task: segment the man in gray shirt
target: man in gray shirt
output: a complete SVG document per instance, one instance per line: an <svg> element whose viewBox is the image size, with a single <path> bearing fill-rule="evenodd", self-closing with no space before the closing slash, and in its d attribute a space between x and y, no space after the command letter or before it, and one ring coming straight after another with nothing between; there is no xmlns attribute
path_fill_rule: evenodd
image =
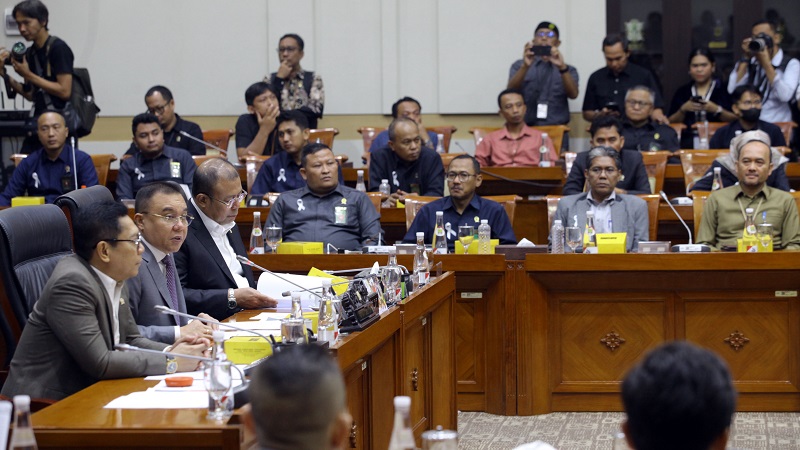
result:
<svg viewBox="0 0 800 450"><path fill-rule="evenodd" d="M308 185L298 189L282 193L270 211L267 221L268 226L276 225L283 227L283 240L287 242L298 241L323 242L327 250L328 244L338 249L355 250L364 245L376 244L381 230L378 213L367 195L338 183L338 164L331 150L323 144L308 144L303 150L300 173Z"/></svg>

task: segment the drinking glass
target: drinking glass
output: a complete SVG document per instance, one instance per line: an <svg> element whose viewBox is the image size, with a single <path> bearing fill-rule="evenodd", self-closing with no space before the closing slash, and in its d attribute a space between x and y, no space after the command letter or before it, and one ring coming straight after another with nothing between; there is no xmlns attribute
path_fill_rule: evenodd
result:
<svg viewBox="0 0 800 450"><path fill-rule="evenodd" d="M474 227L470 225L461 225L459 227L458 238L462 245L464 249L464 254L468 254L468 250L470 245L474 239Z"/></svg>
<svg viewBox="0 0 800 450"><path fill-rule="evenodd" d="M276 253L277 246L282 240L282 228L278 226L267 226L266 241L268 246L269 245L273 254Z"/></svg>
<svg viewBox="0 0 800 450"><path fill-rule="evenodd" d="M582 231L580 227L566 227L565 230L566 242L569 247L574 254L577 248L582 242Z"/></svg>
<svg viewBox="0 0 800 450"><path fill-rule="evenodd" d="M232 365L231 361L215 361L203 362L203 375L204 385L209 395L214 402L214 410L209 412L207 418L220 421L226 419L228 416L225 404L233 382L231 371Z"/></svg>
<svg viewBox="0 0 800 450"><path fill-rule="evenodd" d="M767 248L772 240L773 236L773 226L770 224L762 224L757 224L756 232L756 236L763 248Z"/></svg>

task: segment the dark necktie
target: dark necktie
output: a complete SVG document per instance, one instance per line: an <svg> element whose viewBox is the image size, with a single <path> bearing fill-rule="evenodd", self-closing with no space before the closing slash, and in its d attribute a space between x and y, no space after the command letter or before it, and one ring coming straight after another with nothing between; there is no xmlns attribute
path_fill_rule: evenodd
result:
<svg viewBox="0 0 800 450"><path fill-rule="evenodd" d="M171 255L166 255L162 261L164 263L166 270L166 280L168 289L170 296L172 309L179 310L178 301L177 289L175 281L176 274L175 271L174 261Z"/></svg>

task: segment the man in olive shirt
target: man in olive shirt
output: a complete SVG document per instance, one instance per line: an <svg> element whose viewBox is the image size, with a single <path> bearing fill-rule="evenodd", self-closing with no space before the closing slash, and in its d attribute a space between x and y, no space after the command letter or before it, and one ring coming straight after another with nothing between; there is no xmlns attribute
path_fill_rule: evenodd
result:
<svg viewBox="0 0 800 450"><path fill-rule="evenodd" d="M739 184L714 192L707 200L705 205L697 242L710 245L719 249L737 248L737 239L742 237L746 208L754 208L756 223L763 223L762 215L766 212L766 223L772 224L774 230L773 245L774 249L800 249L800 220L794 198L786 192L766 186L766 181L773 167L768 135L762 131L757 130L744 133L732 141L732 155L736 160Z"/></svg>

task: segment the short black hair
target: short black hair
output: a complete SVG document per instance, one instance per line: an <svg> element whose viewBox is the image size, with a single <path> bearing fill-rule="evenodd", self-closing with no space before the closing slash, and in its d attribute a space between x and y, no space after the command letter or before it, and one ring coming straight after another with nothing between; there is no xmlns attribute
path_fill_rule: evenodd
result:
<svg viewBox="0 0 800 450"><path fill-rule="evenodd" d="M264 92L269 91L273 93L279 99L279 94L276 87L266 82L261 81L253 84L248 87L245 93L245 98L247 106L252 106L254 102L255 98L263 94Z"/></svg>
<svg viewBox="0 0 800 450"><path fill-rule="evenodd" d="M84 260L89 261L95 248L100 241L117 238L121 231L120 218L127 216L129 210L123 204L117 201L106 200L102 202L88 204L79 208L73 219L73 231L75 246L75 253Z"/></svg>
<svg viewBox="0 0 800 450"><path fill-rule="evenodd" d="M12 11L12 17L16 18L17 13L20 13L27 17L35 19L41 23L47 31L48 30L49 22L49 12L46 6L40 0L25 0L15 5Z"/></svg>
<svg viewBox="0 0 800 450"><path fill-rule="evenodd" d="M309 143L303 148L302 152L301 163L301 167L305 168L307 163L307 157L316 153L320 151L327 150L331 150L326 144L320 143Z"/></svg>
<svg viewBox="0 0 800 450"><path fill-rule="evenodd" d="M326 349L315 345L294 345L274 354L254 370L248 390L259 443L263 448L322 448L327 442L332 424L340 413L346 411L346 389L340 368Z"/></svg>
<svg viewBox="0 0 800 450"><path fill-rule="evenodd" d="M235 179L239 180L239 175L237 169L227 159L219 158L211 158L198 166L193 176L192 189L192 196L195 197L200 194L211 195L214 191L214 187L221 179L228 180Z"/></svg>
<svg viewBox="0 0 800 450"><path fill-rule="evenodd" d="M463 160L467 159L471 161L476 175L481 173L481 169L480 164L474 156L467 154L462 154L453 158L450 162L448 166L448 171L450 166L454 161L459 160Z"/></svg>
<svg viewBox="0 0 800 450"><path fill-rule="evenodd" d="M731 99L734 104L738 102L745 93L750 93L758 96L758 97L763 99L762 93L754 86L750 84L747 84L736 87L731 94Z"/></svg>
<svg viewBox="0 0 800 450"><path fill-rule="evenodd" d="M591 168L594 160L600 157L609 157L613 159L617 169L622 169L622 165L621 160L619 153L614 148L601 146L590 149L587 155L587 164L586 166L587 170Z"/></svg>
<svg viewBox="0 0 800 450"><path fill-rule="evenodd" d="M622 398L627 418L629 436L637 449L646 450L680 449L685 450L706 450L730 426L736 405L736 395L728 368L724 361L712 352L684 341L675 341L663 345L648 353L640 363L628 372L622 384Z"/></svg>
<svg viewBox="0 0 800 450"><path fill-rule="evenodd" d="M602 48L616 45L617 43L621 43L625 52L629 52L629 43L627 39L623 35L619 34L610 34L605 37L602 42Z"/></svg>
<svg viewBox="0 0 800 450"><path fill-rule="evenodd" d="M778 25L775 21L767 19L761 19L759 20L758 20L752 24L751 28L753 28L759 25L767 25L771 28L772 32L778 34Z"/></svg>
<svg viewBox="0 0 800 450"><path fill-rule="evenodd" d="M389 141L395 142L396 132L396 126L402 123L410 123L414 125L414 126L418 128L418 124L414 120L404 117L395 118L390 124L387 130Z"/></svg>
<svg viewBox="0 0 800 450"><path fill-rule="evenodd" d="M295 39L297 43L300 51L304 51L304 42L302 38L298 35L294 33L288 33L284 35L279 39L279 42L285 39L286 38L290 38Z"/></svg>
<svg viewBox="0 0 800 450"><path fill-rule="evenodd" d="M135 138L137 129L139 124L148 124L153 123L158 124L159 128L163 128L160 123L158 117L152 113L146 112L147 113L142 113L135 116L132 121L132 134Z"/></svg>
<svg viewBox="0 0 800 450"><path fill-rule="evenodd" d="M302 130L309 129L309 125L308 120L305 114L298 110L290 110L288 111L283 111L279 116L277 121L276 128L281 124L285 122L294 122L296 126Z"/></svg>
<svg viewBox="0 0 800 450"><path fill-rule="evenodd" d="M697 47L692 49L689 55L687 63L691 64L692 59L696 56L704 56L708 59L711 64L715 64L715 57L713 53L706 47Z"/></svg>
<svg viewBox="0 0 800 450"><path fill-rule="evenodd" d="M147 91L145 95L145 99L153 95L157 92L161 94L164 99L168 103L173 100L173 96L171 92L167 87L161 85L157 85L152 87Z"/></svg>
<svg viewBox="0 0 800 450"><path fill-rule="evenodd" d="M416 99L406 96L395 102L392 106L391 111L392 117L396 119L398 116L398 108L401 103L408 102L412 102L416 104L420 110L422 110L421 105Z"/></svg>
<svg viewBox="0 0 800 450"><path fill-rule="evenodd" d="M160 180L149 183L138 190L135 200L135 212L140 213L149 212L147 211L150 207L150 201L152 197L158 194L180 194L184 201L188 204L184 191L177 182Z"/></svg>
<svg viewBox="0 0 800 450"><path fill-rule="evenodd" d="M497 102L500 109L502 109L502 105L501 100L504 95L511 94L516 94L520 95L523 99L524 101L524 96L521 90L520 89L512 88L507 88L500 93L497 98Z"/></svg>
<svg viewBox="0 0 800 450"><path fill-rule="evenodd" d="M621 121L617 118L611 115L602 115L598 117L591 123L589 131L592 138L600 129L615 127L617 131L621 137L623 133L623 127Z"/></svg>

